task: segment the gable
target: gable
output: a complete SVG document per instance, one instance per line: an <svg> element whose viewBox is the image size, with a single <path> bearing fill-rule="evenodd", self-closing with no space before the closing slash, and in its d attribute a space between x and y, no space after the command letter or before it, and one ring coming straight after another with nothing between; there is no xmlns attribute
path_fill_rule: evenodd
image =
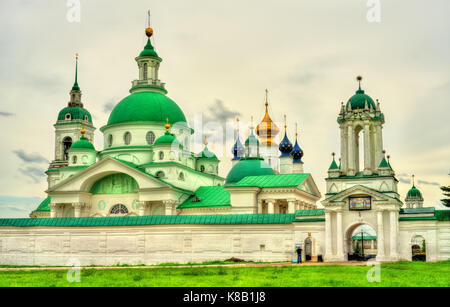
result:
<svg viewBox="0 0 450 307"><path fill-rule="evenodd" d="M370 196L374 199L372 200L381 201L387 201L391 200L396 199L370 188L360 185L358 185L342 191L325 199L324 201L329 202L339 202L346 201L348 197L353 196L360 196L358 195Z"/></svg>

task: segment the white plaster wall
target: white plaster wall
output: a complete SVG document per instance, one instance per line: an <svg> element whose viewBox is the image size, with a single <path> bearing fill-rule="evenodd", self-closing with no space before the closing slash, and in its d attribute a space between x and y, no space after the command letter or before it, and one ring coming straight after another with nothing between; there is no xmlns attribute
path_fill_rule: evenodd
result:
<svg viewBox="0 0 450 307"><path fill-rule="evenodd" d="M14 228L0 228L0 265L65 265L69 259L76 258L80 260L82 265L150 264L173 262L180 263L222 260L235 257L250 261L288 261L292 259L294 246L293 225L170 225L125 227L45 228L20 229Z"/></svg>

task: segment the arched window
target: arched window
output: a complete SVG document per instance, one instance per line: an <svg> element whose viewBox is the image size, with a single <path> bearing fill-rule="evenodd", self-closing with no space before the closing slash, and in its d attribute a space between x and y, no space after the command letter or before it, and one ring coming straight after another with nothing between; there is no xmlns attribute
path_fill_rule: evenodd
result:
<svg viewBox="0 0 450 307"><path fill-rule="evenodd" d="M146 80L148 79L148 64L146 63L144 63L143 68L143 79Z"/></svg>
<svg viewBox="0 0 450 307"><path fill-rule="evenodd" d="M89 121L89 116L87 115L85 115L85 121Z"/></svg>
<svg viewBox="0 0 450 307"><path fill-rule="evenodd" d="M183 172L180 172L179 176L179 180L184 181L185 177Z"/></svg>
<svg viewBox="0 0 450 307"><path fill-rule="evenodd" d="M111 147L113 142L113 135L111 134L109 135L108 136L108 147Z"/></svg>
<svg viewBox="0 0 450 307"><path fill-rule="evenodd" d="M123 215L128 214L128 210L126 206L122 204L117 204L111 208L110 213L112 215Z"/></svg>
<svg viewBox="0 0 450 307"><path fill-rule="evenodd" d="M65 114L65 119L67 120L71 120L72 118L71 114L70 113L66 113L68 114Z"/></svg>
<svg viewBox="0 0 450 307"><path fill-rule="evenodd" d="M200 166L200 171L203 172L205 172L205 166L203 165Z"/></svg>
<svg viewBox="0 0 450 307"><path fill-rule="evenodd" d="M160 151L162 152L159 152L159 159L162 160L164 159L164 152Z"/></svg>
<svg viewBox="0 0 450 307"><path fill-rule="evenodd" d="M130 132L126 132L124 135L124 141L125 145L129 145L131 142L131 134Z"/></svg>
<svg viewBox="0 0 450 307"><path fill-rule="evenodd" d="M75 154L72 158L72 163L75 164L77 163L77 157Z"/></svg>
<svg viewBox="0 0 450 307"><path fill-rule="evenodd" d="M72 139L69 137L67 137L63 139L63 158L66 162L69 158L68 151L70 148L72 144Z"/></svg>
<svg viewBox="0 0 450 307"><path fill-rule="evenodd" d="M156 173L156 177L159 178L164 178L165 177L165 173L163 171L159 171Z"/></svg>
<svg viewBox="0 0 450 307"><path fill-rule="evenodd" d="M155 141L155 134L151 131L149 131L146 135L146 140L149 145L153 145L153 144Z"/></svg>

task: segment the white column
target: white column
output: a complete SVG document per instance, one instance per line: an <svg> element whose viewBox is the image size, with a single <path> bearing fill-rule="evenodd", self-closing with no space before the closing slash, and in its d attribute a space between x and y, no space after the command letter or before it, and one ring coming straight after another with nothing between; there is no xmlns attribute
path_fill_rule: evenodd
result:
<svg viewBox="0 0 450 307"><path fill-rule="evenodd" d="M76 218L80 218L81 216L82 203L74 203L72 204L74 208L74 217Z"/></svg>
<svg viewBox="0 0 450 307"><path fill-rule="evenodd" d="M257 212L258 214L262 214L263 212L263 208L262 204L263 202L262 200L258 200L258 205Z"/></svg>
<svg viewBox="0 0 450 307"><path fill-rule="evenodd" d="M145 215L146 203L142 201L139 201L135 204L137 204L138 212L139 216L143 216Z"/></svg>
<svg viewBox="0 0 450 307"><path fill-rule="evenodd" d="M377 237L377 243L378 247L377 256L377 260L384 260L385 254L385 249L384 251L385 246L384 241L384 236L383 217L383 210L382 212L381 210L377 212L377 222L378 226Z"/></svg>
<svg viewBox="0 0 450 307"><path fill-rule="evenodd" d="M340 128L341 132L341 170L346 173L348 165L347 160L348 159L347 148L348 145L347 142L346 128L343 124Z"/></svg>
<svg viewBox="0 0 450 307"><path fill-rule="evenodd" d="M50 211L50 217L52 218L56 218L57 216L57 204L53 203L52 203L49 205L51 210Z"/></svg>
<svg viewBox="0 0 450 307"><path fill-rule="evenodd" d="M274 214L274 208L275 200L273 199L267 199L266 201L268 205L268 214Z"/></svg>
<svg viewBox="0 0 450 307"><path fill-rule="evenodd" d="M163 203L165 207L165 215L174 215L174 209L176 201L170 200L165 200L167 201L163 201Z"/></svg>
<svg viewBox="0 0 450 307"><path fill-rule="evenodd" d="M391 260L396 260L397 258L397 234L398 236L397 229L397 216L396 211L392 210L391 212L390 210L390 256Z"/></svg>
<svg viewBox="0 0 450 307"><path fill-rule="evenodd" d="M332 241L331 219L331 215L330 211L325 211L325 258L329 259L332 255L332 245L331 247Z"/></svg>
<svg viewBox="0 0 450 307"><path fill-rule="evenodd" d="M288 199L288 213L293 214L291 213L295 213L295 201L297 200L293 199Z"/></svg>
<svg viewBox="0 0 450 307"><path fill-rule="evenodd" d="M376 141L376 150L375 148L376 156L375 167L378 167L383 157L383 153L384 147L383 149L382 133L382 129L381 124L380 124L376 126L376 138L375 143Z"/></svg>
<svg viewBox="0 0 450 307"><path fill-rule="evenodd" d="M339 211L337 213L337 224L336 222L337 228L337 253L338 257L342 257L344 256L343 245L343 236L342 217L342 213L343 212Z"/></svg>
<svg viewBox="0 0 450 307"><path fill-rule="evenodd" d="M369 123L365 123L364 126L364 174L368 175L372 174L371 165L371 157L370 132L370 128Z"/></svg>
<svg viewBox="0 0 450 307"><path fill-rule="evenodd" d="M355 139L353 126L349 125L348 128L348 133L347 137L348 143L347 147L348 155L348 162L347 160L348 166L348 170L347 175L351 176L355 174L356 165L355 164L355 151L356 145L354 141L354 139Z"/></svg>

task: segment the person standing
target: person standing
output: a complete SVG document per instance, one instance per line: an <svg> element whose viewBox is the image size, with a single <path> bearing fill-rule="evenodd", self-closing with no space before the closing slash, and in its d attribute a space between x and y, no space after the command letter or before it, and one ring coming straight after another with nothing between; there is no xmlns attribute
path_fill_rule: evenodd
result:
<svg viewBox="0 0 450 307"><path fill-rule="evenodd" d="M297 256L297 263L300 263L298 264L302 263L302 249L300 245L298 245L296 250L298 258Z"/></svg>

